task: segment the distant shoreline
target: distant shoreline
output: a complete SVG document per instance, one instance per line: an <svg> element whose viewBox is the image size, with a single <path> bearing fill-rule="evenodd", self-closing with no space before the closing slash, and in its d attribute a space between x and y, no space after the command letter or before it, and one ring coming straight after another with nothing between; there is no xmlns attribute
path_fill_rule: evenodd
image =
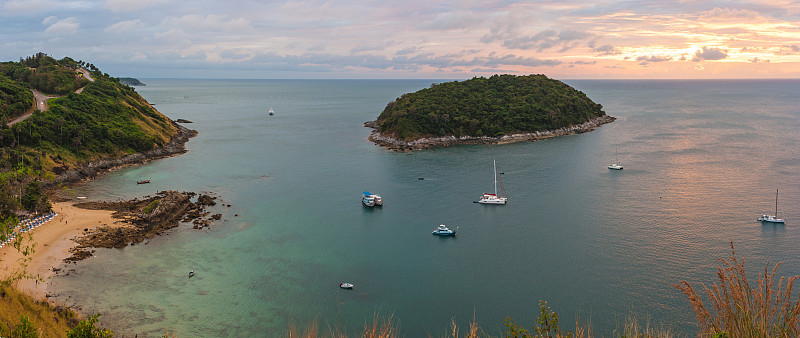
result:
<svg viewBox="0 0 800 338"><path fill-rule="evenodd" d="M448 146L462 144L500 144L524 141L536 141L542 139L566 135L578 134L592 131L603 124L613 122L617 118L606 115L591 119L584 123L561 128L555 130L551 130L505 135L498 137L487 137L466 136L460 137L452 136L425 138L409 141L399 140L389 136L382 135L378 132L376 121L371 121L364 123L364 126L374 129L367 139L390 150L407 152L441 146Z"/></svg>

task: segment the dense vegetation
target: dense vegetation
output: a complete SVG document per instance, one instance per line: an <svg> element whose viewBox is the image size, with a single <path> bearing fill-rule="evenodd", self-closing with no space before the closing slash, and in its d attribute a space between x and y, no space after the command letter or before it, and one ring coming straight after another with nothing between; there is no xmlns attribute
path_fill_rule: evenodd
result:
<svg viewBox="0 0 800 338"><path fill-rule="evenodd" d="M175 133L175 128L167 118L156 111L130 87L107 75L103 74L92 65L66 58L57 61L41 53L19 61L0 64L0 73L9 74L18 87L36 89L50 93L63 93L62 97L49 100L49 110L38 112L26 120L10 127L0 126L0 146L5 149L0 156L0 169L12 169L25 165L41 172L57 171L88 161L106 157L114 157L130 153L146 151L156 146L163 146ZM92 69L91 76L96 81L90 82L72 67L85 67ZM84 90L79 94L74 91L79 88ZM0 106L10 101L2 100Z"/></svg>
<svg viewBox="0 0 800 338"><path fill-rule="evenodd" d="M466 81L441 83L416 92L404 95L388 104L377 120L377 129L381 134L404 140L411 140L424 137L457 136L501 136L507 134L552 130L585 122L593 118L605 115L600 104L596 104L583 93L557 80L550 79L543 75L516 76L510 75L495 75L489 78L477 77Z"/></svg>
<svg viewBox="0 0 800 338"><path fill-rule="evenodd" d="M23 85L12 80L7 76L0 74L0 116L5 119L9 120L14 117L21 115L28 110L33 109L34 103L34 97L30 90Z"/></svg>
<svg viewBox="0 0 800 338"><path fill-rule="evenodd" d="M119 79L120 83L131 86L143 86L146 85L139 80L135 78L129 77L120 77Z"/></svg>

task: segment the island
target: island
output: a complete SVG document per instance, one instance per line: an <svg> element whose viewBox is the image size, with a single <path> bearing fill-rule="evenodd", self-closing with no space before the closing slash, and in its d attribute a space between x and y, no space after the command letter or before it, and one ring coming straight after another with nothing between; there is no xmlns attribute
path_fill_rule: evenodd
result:
<svg viewBox="0 0 800 338"><path fill-rule="evenodd" d="M603 124L611 122L616 119L605 114L601 105L594 102L582 92L562 82L543 75L516 76L512 75L495 75L488 78L477 77L464 81L457 81L434 84L428 88L404 95L389 103L377 119L364 125L375 129L368 139L392 150L408 151L455 144L491 144L533 140L562 135L581 133L593 130Z"/></svg>
<svg viewBox="0 0 800 338"><path fill-rule="evenodd" d="M146 84L135 78L129 77L120 77L119 80L120 83L131 86L145 86Z"/></svg>

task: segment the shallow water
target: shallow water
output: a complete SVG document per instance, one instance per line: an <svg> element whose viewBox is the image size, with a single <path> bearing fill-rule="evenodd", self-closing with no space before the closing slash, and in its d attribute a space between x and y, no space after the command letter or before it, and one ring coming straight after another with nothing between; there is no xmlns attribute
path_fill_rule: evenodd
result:
<svg viewBox="0 0 800 338"><path fill-rule="evenodd" d="M76 272L55 278L52 288L59 301L80 305L85 312L102 312L101 322L121 334L159 335L168 330L182 336L272 336L285 332L291 322L301 327L317 318L324 331L342 325L349 333L357 330L376 313L394 317L408 337L443 334L453 318L463 328L474 317L487 333L498 335L506 315L528 327L536 322L539 300L545 300L560 315L562 326L571 328L577 315L598 333L611 333L629 313L682 334L694 334L694 317L686 300L671 284L682 281L713 283L716 257L728 257L730 241L754 273L765 264L783 261L779 275L800 274L797 200L800 194L800 80L692 81L566 80L619 119L590 133L515 144L458 146L407 153L388 152L365 140L370 131L361 124L374 119L391 99L431 85L429 80L183 80L147 79L137 90L168 117L189 119L201 134L187 143L189 153L118 171L73 191L95 200L139 197L166 189L213 192L232 207L217 206L211 211L223 213L223 220L200 232L186 225L168 235L121 250L98 250L96 257L69 267ZM492 162L495 158L510 198L507 206L483 206L471 202L492 189ZM775 189L780 187L779 216L787 218L786 226L762 225L754 220L763 213L774 213ZM362 190L382 194L384 208L363 208L359 201ZM429 233L440 223L459 228L459 238L437 238ZM618 158L626 169L612 172L605 167ZM337 288L343 280L356 284L352 291ZM136 180L151 178L151 185L135 185ZM198 273L187 279L189 269ZM266 115L271 106L276 116Z"/></svg>

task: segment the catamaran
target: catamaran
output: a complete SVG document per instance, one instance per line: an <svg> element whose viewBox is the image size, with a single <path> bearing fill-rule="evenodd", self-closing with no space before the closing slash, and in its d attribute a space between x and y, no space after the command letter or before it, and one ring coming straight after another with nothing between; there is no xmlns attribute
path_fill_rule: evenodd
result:
<svg viewBox="0 0 800 338"><path fill-rule="evenodd" d="M778 189L776 189L776 194L775 211L775 215L763 215L757 219L759 220L757 221L772 223L785 223L785 220L777 217L778 203Z"/></svg>
<svg viewBox="0 0 800 338"><path fill-rule="evenodd" d="M508 198L499 196L497 192L497 185L499 177L496 166L496 161L493 161L494 165L493 175L494 177L494 193L484 193L478 201L474 201L474 203L487 204L496 204L505 205ZM502 194L507 196L501 180L500 182L501 190L504 193Z"/></svg>
<svg viewBox="0 0 800 338"><path fill-rule="evenodd" d="M621 170L624 168L621 166L621 162L618 159L618 153L617 155L617 162L612 164L607 167L610 169L617 170Z"/></svg>

